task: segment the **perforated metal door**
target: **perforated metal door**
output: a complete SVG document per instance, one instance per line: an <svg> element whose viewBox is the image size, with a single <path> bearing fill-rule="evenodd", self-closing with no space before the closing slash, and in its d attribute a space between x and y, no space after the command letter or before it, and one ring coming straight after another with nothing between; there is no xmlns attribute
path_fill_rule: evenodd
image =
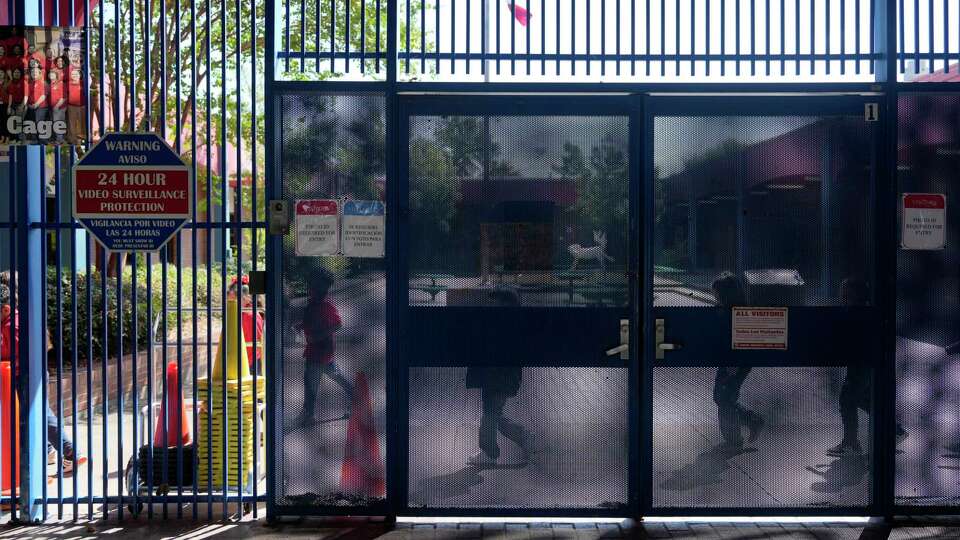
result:
<svg viewBox="0 0 960 540"><path fill-rule="evenodd" d="M649 290L645 302L649 310L646 374L651 393L649 465L650 505L654 512L696 508L785 508L808 509L867 507L873 498L872 406L874 369L882 357L876 333L881 323L875 300L875 124L865 120L864 107L869 98L712 97L708 98L650 98L648 112L647 210Z"/></svg>
<svg viewBox="0 0 960 540"><path fill-rule="evenodd" d="M408 289L401 307L401 411L407 415L400 435L405 505L411 512L552 513L624 514L632 503L630 459L632 440L630 392L636 392L633 351L606 353L621 343L621 321L629 325L636 288L636 258L630 217L637 209L629 100L594 98L423 98L407 100L400 124L406 132L401 169L406 173L404 223L401 233L401 271Z"/></svg>
<svg viewBox="0 0 960 540"><path fill-rule="evenodd" d="M274 504L287 514L386 512L386 388L386 266L384 257L358 257L337 247L321 252L298 245L298 228L295 221L290 234L284 236L279 268L283 290L279 313L279 345L282 357L276 370L275 444L272 450L275 466ZM384 201L385 183L385 99L378 95L330 95L311 93L280 96L281 127L280 172L284 198L299 209L323 207L333 217L346 210L335 207L352 201Z"/></svg>

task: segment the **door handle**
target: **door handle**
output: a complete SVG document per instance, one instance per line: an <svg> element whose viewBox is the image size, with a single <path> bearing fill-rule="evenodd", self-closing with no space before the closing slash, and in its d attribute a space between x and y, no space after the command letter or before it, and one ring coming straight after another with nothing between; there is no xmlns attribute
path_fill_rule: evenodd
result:
<svg viewBox="0 0 960 540"><path fill-rule="evenodd" d="M614 356L619 354L621 360L629 360L629 339L630 331L628 319L620 319L620 345L606 350L606 356Z"/></svg>
<svg viewBox="0 0 960 540"><path fill-rule="evenodd" d="M665 359L665 351L675 351L682 348L680 344L674 343L665 343L665 319L655 319L655 359L660 360Z"/></svg>

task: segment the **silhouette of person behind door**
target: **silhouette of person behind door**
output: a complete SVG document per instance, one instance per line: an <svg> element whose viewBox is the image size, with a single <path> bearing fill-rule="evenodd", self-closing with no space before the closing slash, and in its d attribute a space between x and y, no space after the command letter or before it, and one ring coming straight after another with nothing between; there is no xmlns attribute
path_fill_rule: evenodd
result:
<svg viewBox="0 0 960 540"><path fill-rule="evenodd" d="M748 430L748 441L753 443L763 425L763 419L759 414L743 406L739 401L742 386L751 371L751 367L732 367L722 366L717 369L713 391L713 398L718 410L718 423L722 441L720 449L726 451L740 451L743 446L742 430L745 426ZM742 280L732 272L726 271L720 274L711 285L718 305L729 311L732 306L745 304L746 296Z"/></svg>
<svg viewBox="0 0 960 540"><path fill-rule="evenodd" d="M469 464L481 467L489 467L500 464L501 449L498 443L498 433L502 435L516 444L521 449L521 464L527 462L529 435L523 427L504 415L504 410L507 400L517 395L522 381L522 366L474 366L468 368L465 379L466 388L479 388L481 392L482 412L478 435L480 452L468 460ZM516 306L520 304L516 292L505 290L498 290L490 293L499 306Z"/></svg>

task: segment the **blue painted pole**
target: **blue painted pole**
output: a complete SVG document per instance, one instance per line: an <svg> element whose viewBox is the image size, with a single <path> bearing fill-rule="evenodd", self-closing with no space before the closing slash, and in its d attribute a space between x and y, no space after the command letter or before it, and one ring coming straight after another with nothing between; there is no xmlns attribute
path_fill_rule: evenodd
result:
<svg viewBox="0 0 960 540"><path fill-rule="evenodd" d="M43 231L30 225L41 221L41 207L45 200L45 192L41 175L42 146L16 146L15 153L16 165L14 181L18 181L24 190L17 202L17 242L23 254L18 258L19 336L19 359L18 391L20 398L20 521L32 523L41 521L43 506L42 493L46 479L46 453L43 447L43 437L45 422L45 404L42 397L46 353L45 346L45 326L42 315L45 297L42 288L44 270L40 263L43 246ZM33 0L15 0L16 25L40 25L40 3Z"/></svg>

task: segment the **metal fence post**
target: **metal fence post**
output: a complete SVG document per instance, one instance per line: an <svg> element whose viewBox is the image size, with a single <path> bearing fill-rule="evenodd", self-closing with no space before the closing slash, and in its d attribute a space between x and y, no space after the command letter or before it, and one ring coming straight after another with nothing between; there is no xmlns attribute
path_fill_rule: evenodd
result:
<svg viewBox="0 0 960 540"><path fill-rule="evenodd" d="M18 391L21 408L19 421L20 437L20 521L39 522L42 518L43 499L41 494L45 483L45 450L42 446L46 404L42 402L42 388L46 366L45 341L45 323L42 316L45 297L42 287L44 269L40 263L43 246L43 230L32 225L41 221L41 209L45 195L41 170L42 148L38 146L17 146L15 152L15 177L12 181L19 182L23 189L19 190L16 241L19 247L17 288L19 311ZM32 0L16 0L15 5L16 25L40 25L40 4Z"/></svg>

